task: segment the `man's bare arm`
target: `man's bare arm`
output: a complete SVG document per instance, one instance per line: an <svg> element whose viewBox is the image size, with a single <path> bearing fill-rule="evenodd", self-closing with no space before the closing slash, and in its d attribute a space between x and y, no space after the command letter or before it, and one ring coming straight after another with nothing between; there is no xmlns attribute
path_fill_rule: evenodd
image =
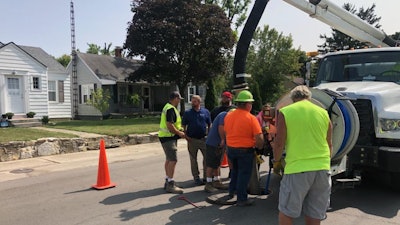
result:
<svg viewBox="0 0 400 225"><path fill-rule="evenodd" d="M327 133L327 141L330 151L330 155L332 159L333 146L332 141L332 125L331 121L329 121L329 125Z"/></svg>
<svg viewBox="0 0 400 225"><path fill-rule="evenodd" d="M185 133L184 132L177 129L173 123L169 122L167 122L167 127L170 132L175 134L182 138L186 137L185 136Z"/></svg>
<svg viewBox="0 0 400 225"><path fill-rule="evenodd" d="M277 122L277 131L276 138L274 142L273 150L274 156L274 160L279 161L281 158L283 153L286 140L287 130L286 126L285 119L282 113L278 113Z"/></svg>
<svg viewBox="0 0 400 225"><path fill-rule="evenodd" d="M262 149L264 146L264 140L263 133L261 133L256 135L255 136L256 144L256 148L258 149Z"/></svg>

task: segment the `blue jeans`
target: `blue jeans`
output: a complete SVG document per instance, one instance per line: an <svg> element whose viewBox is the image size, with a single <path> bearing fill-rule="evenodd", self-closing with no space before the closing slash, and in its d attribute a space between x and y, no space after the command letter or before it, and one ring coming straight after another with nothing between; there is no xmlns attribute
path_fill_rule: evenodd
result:
<svg viewBox="0 0 400 225"><path fill-rule="evenodd" d="M247 191L248 183L249 183L252 171L252 167L254 158L254 153L253 149L246 149L232 148L228 146L228 157L232 164L231 175L231 180L229 186L229 193L232 194L237 193L237 201L239 202L247 200L248 196Z"/></svg>

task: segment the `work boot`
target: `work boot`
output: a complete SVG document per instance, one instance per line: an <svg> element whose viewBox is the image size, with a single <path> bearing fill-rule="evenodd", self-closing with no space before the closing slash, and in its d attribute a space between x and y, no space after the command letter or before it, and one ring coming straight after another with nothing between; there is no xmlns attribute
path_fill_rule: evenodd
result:
<svg viewBox="0 0 400 225"><path fill-rule="evenodd" d="M209 193L213 193L218 191L219 190L214 187L212 182L207 182L204 188L205 191Z"/></svg>
<svg viewBox="0 0 400 225"><path fill-rule="evenodd" d="M194 179L195 185L198 186L204 185L204 183L201 179L197 177L197 178Z"/></svg>
<svg viewBox="0 0 400 225"><path fill-rule="evenodd" d="M212 182L212 186L217 189L223 190L227 190L228 188L228 186L224 184L219 180L216 180Z"/></svg>
<svg viewBox="0 0 400 225"><path fill-rule="evenodd" d="M183 193L183 189L180 188L176 186L174 181L171 181L167 183L166 190L167 192L177 194L181 194Z"/></svg>
<svg viewBox="0 0 400 225"><path fill-rule="evenodd" d="M248 199L244 201L237 201L236 205L240 207L249 206L250 206L254 205L254 201L255 203L254 199Z"/></svg>

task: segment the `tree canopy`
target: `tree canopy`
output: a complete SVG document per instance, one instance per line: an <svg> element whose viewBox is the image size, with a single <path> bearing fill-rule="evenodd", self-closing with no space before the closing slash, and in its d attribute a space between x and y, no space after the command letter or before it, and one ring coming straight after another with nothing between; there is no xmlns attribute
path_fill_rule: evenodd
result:
<svg viewBox="0 0 400 225"><path fill-rule="evenodd" d="M282 94L286 92L283 85L286 76L302 76L300 71L302 64L301 60L306 58L305 52L293 48L293 41L291 36L285 36L274 29L269 29L271 28L267 25L262 28L257 28L250 46L247 61L247 68L252 77L249 82L250 88L253 92L257 92L257 88L261 89L260 95L262 103L271 102L275 102Z"/></svg>
<svg viewBox="0 0 400 225"><path fill-rule="evenodd" d="M227 63L225 57L230 51L234 44L234 38L233 33L230 27L230 22L223 11L219 6L212 4L203 4L199 1L187 0L134 0L132 3L133 18L128 27L127 36L124 46L128 51L128 56L140 56L146 59L143 66L133 73L130 80L142 79L150 81L167 82L175 81L181 92L184 91L187 84L191 82L197 84L206 82L211 78L225 71ZM185 108L182 103L181 107Z"/></svg>
<svg viewBox="0 0 400 225"><path fill-rule="evenodd" d="M225 12L228 18L234 25L236 30L244 23L247 17L247 13L249 5L251 1L252 0L204 0L205 3L210 4L215 4L220 6Z"/></svg>
<svg viewBox="0 0 400 225"><path fill-rule="evenodd" d="M102 49L99 45L92 43L87 43L88 47L86 53L93 54L97 54L101 53L103 55L113 55L115 54L114 50L110 51L112 44L113 43L106 44L108 43L104 43L104 47Z"/></svg>
<svg viewBox="0 0 400 225"><path fill-rule="evenodd" d="M96 44L90 43L91 44L87 43L88 47L88 51L87 49L86 53L91 54L99 54L101 47Z"/></svg>
<svg viewBox="0 0 400 225"><path fill-rule="evenodd" d="M367 44L354 39L351 37L333 28L332 29L332 34L331 38L326 35L320 35L320 39L325 39L325 43L319 46L321 52L327 52L337 50L343 50L352 48L357 49L367 47L371 47ZM356 6L349 3L345 3L342 7L351 13L355 14L363 20L376 27L376 28L380 28L381 26L379 22L381 18L375 15L375 9L376 5L374 3L372 6L365 9L362 7L360 7L357 12Z"/></svg>
<svg viewBox="0 0 400 225"><path fill-rule="evenodd" d="M57 61L65 67L67 67L67 66L71 60L71 56L66 54L64 54L58 58L56 58Z"/></svg>

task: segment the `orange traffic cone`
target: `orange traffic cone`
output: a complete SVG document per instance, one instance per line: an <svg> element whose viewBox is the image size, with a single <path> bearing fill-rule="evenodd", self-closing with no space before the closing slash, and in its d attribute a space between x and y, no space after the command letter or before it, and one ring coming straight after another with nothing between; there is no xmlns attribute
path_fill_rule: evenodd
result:
<svg viewBox="0 0 400 225"><path fill-rule="evenodd" d="M226 152L225 152L223 156L223 159L220 165L220 167L224 168L229 167L228 160Z"/></svg>
<svg viewBox="0 0 400 225"><path fill-rule="evenodd" d="M107 160L105 149L105 143L103 139L101 139L100 142L100 154L98 168L97 184L91 186L95 189L101 190L109 188L115 187L116 185L110 181L110 177L109 172Z"/></svg>

